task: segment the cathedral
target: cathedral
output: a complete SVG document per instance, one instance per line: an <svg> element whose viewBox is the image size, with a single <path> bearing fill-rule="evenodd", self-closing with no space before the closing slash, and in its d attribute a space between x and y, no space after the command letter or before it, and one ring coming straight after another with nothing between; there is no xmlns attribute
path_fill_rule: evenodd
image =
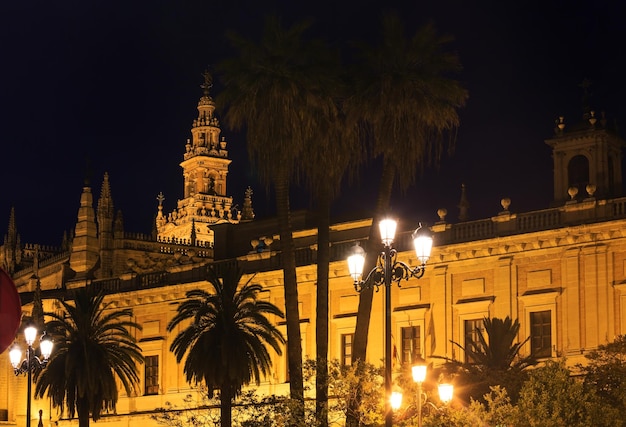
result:
<svg viewBox="0 0 626 427"><path fill-rule="evenodd" d="M509 199L501 200L502 211L492 217L467 221L466 203L462 197L459 223L447 223L445 208L438 211L438 221L429 227L435 244L423 278L410 280L391 290L392 334L400 362L408 362L414 353L440 364L433 356L465 358L451 341L464 344L466 337L479 333L483 317L511 317L520 321L520 341L530 337L522 352L545 358L566 357L569 364L584 363L584 354L626 332L626 198L622 196L622 149L624 142L609 125L604 113L586 111L580 119L558 118L553 135L545 141L552 149L554 198L552 204L541 211L511 212ZM179 402L193 390L169 349L175 334L166 329L186 291L206 287L204 271L209 264L237 263L254 283L263 285L265 299L283 308L281 248L276 219L255 219L251 188L244 193L240 211L227 191L227 177L231 162L210 92L212 79L207 73L189 139L181 150L184 184L175 210L163 212L163 194L158 197L152 235L142 235L125 230L121 212L115 212L109 178L105 173L98 192L88 183L77 187L77 216L74 232L57 248L21 241L14 210L10 212L0 252L0 265L14 280L21 298L23 315L35 318L39 310L52 311L58 309L55 302L70 290L86 286L103 291L113 308L131 308L142 330L135 332L146 361L141 367L141 384L134 395L121 395L115 413L105 413L99 422L115 427L135 422L157 425L149 416L168 402ZM359 299L345 261L354 243L366 241L373 220L367 218L331 225L331 259L329 289L329 357L349 365ZM315 358L317 224L310 212L294 212L293 216L303 357ZM15 376L6 353L0 359L0 422L9 426L25 426L27 383L25 376ZM378 366L383 358L384 293L374 293L367 360ZM78 421L57 410L45 399L32 399L31 422L50 427L77 425ZM286 353L274 356L272 372L257 389L260 394L288 394ZM399 260L413 266L420 264L410 246L411 224L401 225L395 244ZM273 318L285 336L285 324Z"/></svg>

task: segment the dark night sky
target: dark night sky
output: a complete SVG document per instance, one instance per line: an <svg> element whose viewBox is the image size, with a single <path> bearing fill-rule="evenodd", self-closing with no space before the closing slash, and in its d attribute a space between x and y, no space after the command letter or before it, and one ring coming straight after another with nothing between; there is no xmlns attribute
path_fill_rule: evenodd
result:
<svg viewBox="0 0 626 427"><path fill-rule="evenodd" d="M471 218L478 219L497 214L501 197L512 197L512 212L547 208L552 198L552 161L545 140L551 136L555 118L562 114L570 124L580 119L582 111L580 83L586 78L592 80L592 107L626 126L625 60L626 10L620 1L573 2L441 1L384 2L318 1L313 2L267 1L64 0L56 1L4 1L0 7L1 62L0 123L2 162L0 169L0 231L4 236L11 206L15 206L17 225L23 241L59 245L64 230L74 226L87 158L91 159L94 193L96 201L104 172L109 171L115 208L123 210L127 231L149 232L157 206L156 195L163 190L168 212L182 195L182 174L179 166L199 98L202 70L229 54L226 29L250 35L260 34L264 14L276 10L286 24L305 17L315 18L314 31L337 43L358 39L374 40L379 29L383 8L398 10L409 32L432 20L441 33L451 34L465 70L459 77L471 95L461 115L456 152L436 170L429 169L407 194L395 197L392 207L406 221L436 222L436 208L447 207L451 223L456 220L461 183L467 184ZM244 137L223 127L232 159L228 192L240 205L247 185L254 187L254 206L258 216L268 215L267 199L248 165ZM361 184L345 190L337 212L360 206L365 214L372 208L376 171L372 167Z"/></svg>

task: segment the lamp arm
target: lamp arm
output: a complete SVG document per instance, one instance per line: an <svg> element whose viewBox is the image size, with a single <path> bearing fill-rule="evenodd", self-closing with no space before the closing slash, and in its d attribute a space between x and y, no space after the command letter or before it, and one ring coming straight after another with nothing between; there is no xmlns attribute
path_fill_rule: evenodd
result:
<svg viewBox="0 0 626 427"><path fill-rule="evenodd" d="M392 268L392 281L397 283L400 287L400 280L407 280L412 277L419 279L424 275L425 271L425 265L421 265L414 267L410 266L404 262L400 261L394 261Z"/></svg>
<svg viewBox="0 0 626 427"><path fill-rule="evenodd" d="M359 281L355 281L354 284L355 290L360 293L364 290L368 289L375 288L376 292L380 291L380 286L384 284L384 270L382 266L378 264L369 272L365 279Z"/></svg>
<svg viewBox="0 0 626 427"><path fill-rule="evenodd" d="M27 359L24 359L20 364L18 367L14 368L14 373L16 376L22 374L26 373L28 370L28 363Z"/></svg>
<svg viewBox="0 0 626 427"><path fill-rule="evenodd" d="M34 360L36 365L41 368L45 367L47 365L48 359L41 359L37 356L33 356L33 360Z"/></svg>
<svg viewBox="0 0 626 427"><path fill-rule="evenodd" d="M16 376L27 373L30 369L32 371L35 367L40 368L45 368L48 362L48 359L41 359L37 356L33 355L31 359L30 367L27 359L24 359L17 368L14 368L14 373Z"/></svg>
<svg viewBox="0 0 626 427"><path fill-rule="evenodd" d="M386 248L386 250L380 253L377 259L377 264L368 274L363 280L354 282L354 287L357 292L361 292L364 290L374 288L378 293L380 286L384 285L384 279L385 271L384 264L386 257L390 257L391 271L391 282L395 282L400 286L400 280L407 280L412 277L419 279L425 274L425 264L414 267L412 267L402 261L397 261L397 251L392 248Z"/></svg>

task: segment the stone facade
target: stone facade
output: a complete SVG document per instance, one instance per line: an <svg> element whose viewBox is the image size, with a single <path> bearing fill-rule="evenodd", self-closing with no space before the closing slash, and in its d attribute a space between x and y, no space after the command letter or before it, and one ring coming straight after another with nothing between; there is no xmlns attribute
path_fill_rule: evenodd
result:
<svg viewBox="0 0 626 427"><path fill-rule="evenodd" d="M510 200L502 200L503 212L491 218L452 224L445 221L446 210L439 210L439 221L430 227L436 242L423 279L411 279L391 290L393 344L399 359L406 361L417 354L437 363L433 356L464 357L451 342L463 343L485 316L518 318L521 324L520 339L531 337L523 352L539 351L545 358L567 356L569 363L584 362L584 354L626 332L626 198L621 198L621 167L616 167L623 142L601 123L585 117L588 123L569 132L559 125L554 137L547 141L555 153L555 205L539 212L515 213L508 211ZM282 308L283 301L280 242L275 219L253 220L250 191L246 193L243 213L232 209L232 198L226 196L226 178L229 162L209 93L210 79L207 75L192 132L193 140L186 145L182 167L186 183L176 211L164 215L160 197L154 237L125 233L121 214L114 215L108 176L104 177L96 211L90 185L83 186L74 236L57 249L21 243L12 211L0 256L1 267L10 272L20 292L26 316L32 311L35 292L40 287L45 311L56 310L53 300L74 287L91 286L105 291L112 308L131 307L143 330L136 334L148 362L142 367L142 381L135 395L121 397L115 414L105 415L98 423L119 427L138 422L155 425L149 415L167 402L179 402L192 391L169 348L175 333L167 334L166 327L187 290L207 286L202 273L209 263L238 263L252 280L264 286L263 297ZM332 225L329 310L329 358L349 361L359 297L348 273L345 259L354 241L364 242L372 222L366 219ZM315 356L316 230L308 212L294 212L303 356ZM0 424L23 426L25 416L26 378L14 376L7 356L0 357ZM378 365L383 358L384 292L374 294L367 360ZM259 386L259 393L288 394L286 358L275 356L273 373ZM47 400L33 400L33 424L41 408L45 427L78 425L53 409ZM398 259L412 266L418 263L410 247L410 230L401 229L394 246L399 250ZM278 322L279 328L286 334L284 323Z"/></svg>

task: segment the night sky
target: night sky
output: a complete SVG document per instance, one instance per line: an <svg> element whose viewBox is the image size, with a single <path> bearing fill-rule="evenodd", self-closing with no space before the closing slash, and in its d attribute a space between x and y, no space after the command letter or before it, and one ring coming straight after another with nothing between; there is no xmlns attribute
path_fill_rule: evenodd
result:
<svg viewBox="0 0 626 427"><path fill-rule="evenodd" d="M434 223L438 207L447 207L449 222L456 222L461 184L466 183L472 220L498 214L502 197L511 197L513 213L546 208L552 199L552 163L550 149L543 141L553 135L554 120L562 114L570 125L582 118L582 80L591 80L591 106L626 127L626 48L626 10L621 1L571 2L498 1L364 2L319 0L302 5L295 1L205 1L114 0L6 1L0 5L1 64L0 129L2 160L0 171L0 233L5 234L11 207L15 206L17 226L23 242L59 245L64 231L74 227L88 162L96 202L105 170L109 172L115 210L122 209L127 231L149 233L157 207L156 194L165 193L165 211L170 211L182 194L182 175L180 165L200 94L201 72L231 53L225 33L229 29L250 36L260 35L265 14L276 11L286 25L306 17L314 18L312 31L338 45L353 40L376 40L384 10L395 9L403 18L409 35L429 21L442 33L456 37L451 48L458 52L465 70L458 76L470 93L467 105L460 113L461 122L454 155L443 160L439 169L428 169L408 193L396 195L391 206L404 221ZM254 209L259 217L270 215L273 207L246 160L245 136L221 126L233 160L229 176L228 193L241 206L245 187L252 186ZM373 208L377 170L374 166L364 171L362 184L346 188L335 210L340 216L366 214ZM295 200L293 208L306 208L308 199ZM212 94L218 95L220 83L217 79Z"/></svg>

